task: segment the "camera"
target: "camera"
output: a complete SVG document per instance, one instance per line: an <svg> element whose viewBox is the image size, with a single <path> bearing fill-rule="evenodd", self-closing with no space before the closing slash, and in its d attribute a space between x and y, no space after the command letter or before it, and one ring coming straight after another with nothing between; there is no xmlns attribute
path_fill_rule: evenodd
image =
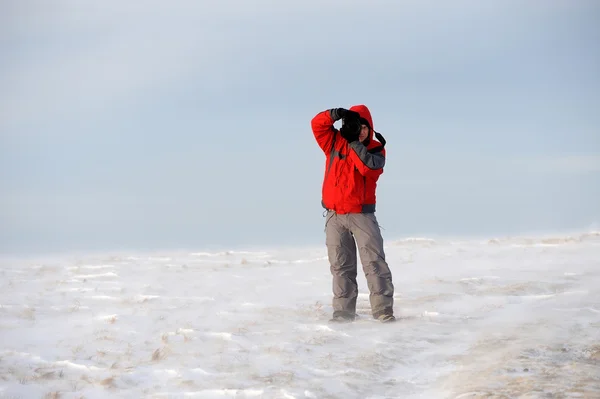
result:
<svg viewBox="0 0 600 399"><path fill-rule="evenodd" d="M359 116L354 114L350 114L352 115L348 115L342 119L342 126L340 130L342 137L349 141L353 141L358 139L362 126L362 124Z"/></svg>

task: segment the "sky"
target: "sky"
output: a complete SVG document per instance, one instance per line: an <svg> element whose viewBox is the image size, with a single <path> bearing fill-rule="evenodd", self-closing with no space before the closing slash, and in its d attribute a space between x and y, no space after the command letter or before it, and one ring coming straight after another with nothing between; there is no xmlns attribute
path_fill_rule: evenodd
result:
<svg viewBox="0 0 600 399"><path fill-rule="evenodd" d="M600 222L600 89L600 5L595 1L381 1L317 1L287 2L260 0L106 2L0 0L0 253L24 253L137 249L262 247L324 243L321 188L325 159L310 130L310 119L322 110L365 103L371 110L375 128L387 138L387 162L377 190L377 216L385 238L413 236L497 236L536 232L598 229Z"/></svg>

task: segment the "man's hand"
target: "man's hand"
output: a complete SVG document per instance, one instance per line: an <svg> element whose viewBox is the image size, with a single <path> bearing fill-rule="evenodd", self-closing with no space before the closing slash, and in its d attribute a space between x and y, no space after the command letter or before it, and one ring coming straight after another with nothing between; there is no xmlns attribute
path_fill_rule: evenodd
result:
<svg viewBox="0 0 600 399"><path fill-rule="evenodd" d="M360 116L357 112L353 111L350 111L344 108L334 108L330 110L330 114L334 122L338 120L343 119L350 117L355 118L353 117L359 118Z"/></svg>

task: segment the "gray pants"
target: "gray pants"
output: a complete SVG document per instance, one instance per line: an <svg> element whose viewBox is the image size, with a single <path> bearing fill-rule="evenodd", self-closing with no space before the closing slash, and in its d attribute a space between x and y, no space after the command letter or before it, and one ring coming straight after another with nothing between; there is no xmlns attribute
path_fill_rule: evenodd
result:
<svg viewBox="0 0 600 399"><path fill-rule="evenodd" d="M333 307L334 313L342 313L353 317L356 310L356 302L358 294L357 275L357 246L370 293L370 301L373 317L377 318L383 314L393 314L393 299L394 289L391 272L386 262L383 246L383 241L377 220L374 213L357 213L341 215L329 210L326 217L326 243L331 273L333 277Z"/></svg>

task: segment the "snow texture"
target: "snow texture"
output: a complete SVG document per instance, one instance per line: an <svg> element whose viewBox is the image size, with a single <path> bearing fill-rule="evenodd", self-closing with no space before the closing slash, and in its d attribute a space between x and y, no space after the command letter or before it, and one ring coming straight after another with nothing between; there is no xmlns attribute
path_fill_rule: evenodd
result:
<svg viewBox="0 0 600 399"><path fill-rule="evenodd" d="M494 398L600 398L600 233L584 233L572 236L518 237L484 240L410 239L386 242L386 252L396 287L395 310L399 322L385 325L371 319L365 279L359 272L358 320L350 324L328 324L331 313L331 277L324 247L217 253L195 252L61 256L38 259L3 257L0 272L0 398Z"/></svg>

